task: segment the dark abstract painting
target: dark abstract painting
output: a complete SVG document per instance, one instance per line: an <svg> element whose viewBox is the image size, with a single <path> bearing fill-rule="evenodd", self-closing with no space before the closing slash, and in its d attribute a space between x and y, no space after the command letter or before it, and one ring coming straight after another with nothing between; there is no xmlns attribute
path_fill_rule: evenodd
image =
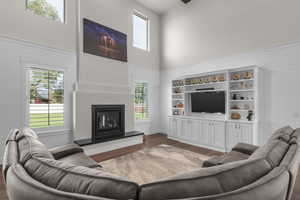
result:
<svg viewBox="0 0 300 200"><path fill-rule="evenodd" d="M84 19L84 52L94 55L101 56L122 61L127 63L127 38L126 34L120 32L107 27L96 23L87 19Z"/></svg>

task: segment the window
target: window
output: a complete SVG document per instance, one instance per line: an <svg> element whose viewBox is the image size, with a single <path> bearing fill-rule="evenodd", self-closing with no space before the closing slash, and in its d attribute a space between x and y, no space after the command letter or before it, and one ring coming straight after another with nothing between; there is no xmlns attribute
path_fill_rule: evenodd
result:
<svg viewBox="0 0 300 200"><path fill-rule="evenodd" d="M144 120L149 118L148 98L148 83L144 83L140 82L141 83L136 83L135 88L135 116L136 120Z"/></svg>
<svg viewBox="0 0 300 200"><path fill-rule="evenodd" d="M145 16L137 12L136 11L133 15L133 46L144 50L149 51L150 50L149 45L149 19Z"/></svg>
<svg viewBox="0 0 300 200"><path fill-rule="evenodd" d="M29 94L29 126L32 128L62 127L64 126L64 72L60 71L53 70L49 70L34 68L30 68L28 76L29 82L28 86Z"/></svg>
<svg viewBox="0 0 300 200"><path fill-rule="evenodd" d="M47 18L52 20L59 21L63 23L64 23L65 19L65 0L26 0L26 8L36 14Z"/></svg>

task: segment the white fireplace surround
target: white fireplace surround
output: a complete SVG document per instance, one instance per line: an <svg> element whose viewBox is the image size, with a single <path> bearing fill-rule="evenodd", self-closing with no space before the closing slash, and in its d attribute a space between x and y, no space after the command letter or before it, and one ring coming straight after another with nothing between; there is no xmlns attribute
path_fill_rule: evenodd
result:
<svg viewBox="0 0 300 200"><path fill-rule="evenodd" d="M125 104L125 132L134 131L134 94L133 94L130 86L118 85L107 85L95 83L84 83L79 83L73 93L73 97L74 101L73 104L74 136L74 140L90 139L92 134L92 118L91 109L92 105L98 105Z"/></svg>

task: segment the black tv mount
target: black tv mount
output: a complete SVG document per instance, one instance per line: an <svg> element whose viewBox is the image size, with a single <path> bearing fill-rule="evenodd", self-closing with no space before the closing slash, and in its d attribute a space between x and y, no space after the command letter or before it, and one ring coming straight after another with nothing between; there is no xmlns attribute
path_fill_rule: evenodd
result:
<svg viewBox="0 0 300 200"><path fill-rule="evenodd" d="M192 1L190 0L180 0L185 4L186 4Z"/></svg>

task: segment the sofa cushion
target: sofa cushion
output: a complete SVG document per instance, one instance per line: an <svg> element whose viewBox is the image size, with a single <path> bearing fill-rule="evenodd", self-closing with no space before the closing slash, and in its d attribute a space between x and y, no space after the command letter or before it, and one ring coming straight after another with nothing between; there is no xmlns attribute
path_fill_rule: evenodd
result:
<svg viewBox="0 0 300 200"><path fill-rule="evenodd" d="M267 144L261 147L252 154L249 158L250 159L256 159L263 158L267 160L273 168L278 166L285 155L289 147L289 144L282 140L278 139L275 139L270 141Z"/></svg>
<svg viewBox="0 0 300 200"><path fill-rule="evenodd" d="M207 168L207 167L211 167L223 164L220 162L224 157L225 155L221 156L214 156L210 158L209 159L204 161L202 165L202 167Z"/></svg>
<svg viewBox="0 0 300 200"><path fill-rule="evenodd" d="M256 150L259 148L258 146L250 144L244 143L238 143L238 144L234 146L232 150L235 151L240 152L245 154L250 155Z"/></svg>
<svg viewBox="0 0 300 200"><path fill-rule="evenodd" d="M25 167L26 171L36 180L48 186L56 189L62 191L101 197L112 199L136 199L138 191L138 186L136 183L127 181L99 170L78 166L73 165L59 161L55 160L42 158L37 158L35 157L26 162Z"/></svg>
<svg viewBox="0 0 300 200"><path fill-rule="evenodd" d="M48 151L47 147L35 138L36 137L26 136L25 135L18 141L19 159L20 163L24 164L25 163L30 159L33 157L37 157L44 158L54 159L54 158L50 152Z"/></svg>
<svg viewBox="0 0 300 200"><path fill-rule="evenodd" d="M140 188L139 199L148 200L183 199L203 196L214 195L226 192L229 192L245 186L254 182L271 171L271 166L267 161L263 159L257 160L248 160L240 161L203 169L201 169L168 179L148 184L142 185Z"/></svg>
<svg viewBox="0 0 300 200"><path fill-rule="evenodd" d="M67 144L67 145L56 147L49 150L54 157L54 158L58 160L64 157L77 153L83 152L83 150L79 145L75 144Z"/></svg>
<svg viewBox="0 0 300 200"><path fill-rule="evenodd" d="M203 162L203 166L201 167L210 167L224 164L237 161L244 160L249 158L249 156L250 155L246 154L236 151L232 151L222 156L215 156Z"/></svg>
<svg viewBox="0 0 300 200"><path fill-rule="evenodd" d="M16 139L16 135L17 135L19 131L18 129L15 129L11 130L7 138L6 143L3 159L2 164L2 169L4 177L4 179L6 178L6 174L8 169L13 165L18 163L19 162L19 158L18 149L17 143L15 139Z"/></svg>
<svg viewBox="0 0 300 200"><path fill-rule="evenodd" d="M268 142L272 142L270 141L272 140L280 139L287 142L290 138L294 131L294 129L289 126L287 126L282 128L281 128L275 131L275 132L270 138Z"/></svg>
<svg viewBox="0 0 300 200"><path fill-rule="evenodd" d="M81 166L93 168L101 166L95 161L84 154L85 153L80 152L80 153L71 154L71 155L64 157L58 160L74 165L79 166Z"/></svg>
<svg viewBox="0 0 300 200"><path fill-rule="evenodd" d="M291 136L293 138L294 138L298 139L300 135L300 128L296 129L295 130Z"/></svg>
<svg viewBox="0 0 300 200"><path fill-rule="evenodd" d="M249 158L249 155L247 154L236 151L232 151L227 154L225 156L220 162L223 164L224 164L237 161L244 160Z"/></svg>
<svg viewBox="0 0 300 200"><path fill-rule="evenodd" d="M38 139L38 137L36 133L36 132L29 128L24 128L20 130L16 137L17 142L18 141L25 137L31 137L35 139Z"/></svg>

